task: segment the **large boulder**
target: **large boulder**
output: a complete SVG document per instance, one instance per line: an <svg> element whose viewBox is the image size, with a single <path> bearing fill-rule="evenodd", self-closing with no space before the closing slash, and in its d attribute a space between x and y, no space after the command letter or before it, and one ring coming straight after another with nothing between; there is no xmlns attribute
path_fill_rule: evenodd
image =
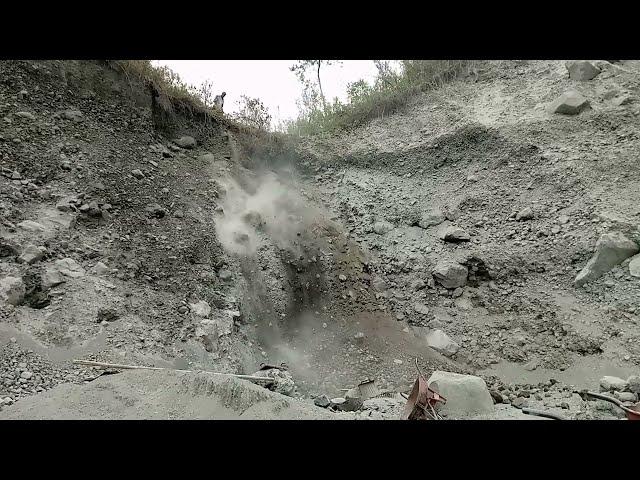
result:
<svg viewBox="0 0 640 480"><path fill-rule="evenodd" d="M190 304L191 311L196 315L200 317L206 318L210 315L211 311L211 307L204 299L196 303Z"/></svg>
<svg viewBox="0 0 640 480"><path fill-rule="evenodd" d="M394 227L391 223L384 221L376 221L373 226L373 230L376 234L381 235L383 235L387 233L393 229Z"/></svg>
<svg viewBox="0 0 640 480"><path fill-rule="evenodd" d="M460 264L455 261L446 259L438 262L432 272L434 279L445 288L450 289L464 286L467 282L468 270L466 266Z"/></svg>
<svg viewBox="0 0 640 480"><path fill-rule="evenodd" d="M425 337L428 345L440 353L446 356L453 356L459 351L459 345L453 340L443 331L439 329L436 329L429 332Z"/></svg>
<svg viewBox="0 0 640 480"><path fill-rule="evenodd" d="M571 80L586 81L591 80L601 73L601 70L590 62L583 60L577 61L568 61L565 65L569 73L569 76Z"/></svg>
<svg viewBox="0 0 640 480"><path fill-rule="evenodd" d="M492 413L494 409L493 400L484 380L477 376L457 374L451 372L435 371L428 380L429 387L440 393L446 400L446 404L442 405L441 412L454 416L462 416L486 413Z"/></svg>
<svg viewBox="0 0 640 480"><path fill-rule="evenodd" d="M625 380L618 377L610 376L605 376L600 379L599 383L601 391L625 391L628 387L628 382Z"/></svg>
<svg viewBox="0 0 640 480"><path fill-rule="evenodd" d="M622 233L616 232L612 233L603 234L598 240L596 244L596 250L593 256L581 271L576 277L574 282L576 286L581 286L590 281L596 280L610 270L616 265L639 252L640 249L637 244L623 235Z"/></svg>
<svg viewBox="0 0 640 480"><path fill-rule="evenodd" d="M555 113L569 115L575 115L590 107L590 102L580 93L574 90L569 90L556 99L550 106L550 112Z"/></svg>
<svg viewBox="0 0 640 480"><path fill-rule="evenodd" d="M163 207L156 203L152 204L148 204L145 210L149 215L149 216L157 218L162 218L166 216L167 212L167 210L163 208Z"/></svg>
<svg viewBox="0 0 640 480"><path fill-rule="evenodd" d="M23 281L20 277L7 276L0 280L0 300L7 303L15 306L19 305L23 302L26 291Z"/></svg>
<svg viewBox="0 0 640 480"><path fill-rule="evenodd" d="M534 218L534 213L531 207L525 207L525 208L518 212L516 216L516 221L530 220Z"/></svg>
<svg viewBox="0 0 640 480"><path fill-rule="evenodd" d="M418 221L418 225L422 228L426 229L432 226L440 225L445 219L443 212L438 208L426 212L422 214Z"/></svg>
<svg viewBox="0 0 640 480"><path fill-rule="evenodd" d="M461 228L454 226L449 226L441 232L441 239L447 242L452 242L454 243L470 241L470 235L466 231Z"/></svg>
<svg viewBox="0 0 640 480"><path fill-rule="evenodd" d="M37 222L29 220L26 220L19 223L18 222L18 227L28 232L42 232L46 231L46 228L41 224Z"/></svg>
<svg viewBox="0 0 640 480"><path fill-rule="evenodd" d="M69 120L76 122L80 122L84 119L83 113L77 110L65 110L60 113L60 117Z"/></svg>
<svg viewBox="0 0 640 480"><path fill-rule="evenodd" d="M261 370L257 371L252 376L268 377L272 379L272 381L260 381L262 386L274 392L291 397L295 397L298 393L296 385L290 372L287 370L275 368Z"/></svg>
<svg viewBox="0 0 640 480"><path fill-rule="evenodd" d="M199 161L207 163L212 163L216 161L216 157L211 153L206 153L206 154L199 156L198 159Z"/></svg>
<svg viewBox="0 0 640 480"><path fill-rule="evenodd" d="M183 148L190 149L195 148L197 144L196 140L193 137L189 136L182 136L174 141L177 145Z"/></svg>
<svg viewBox="0 0 640 480"><path fill-rule="evenodd" d="M32 264L43 258L43 257L46 252L46 248L41 246L39 247L34 245L28 244L25 248L20 256L19 255L18 261L23 263Z"/></svg>
<svg viewBox="0 0 640 480"><path fill-rule="evenodd" d="M46 289L56 286L64 282L69 278L78 278L85 275L85 270L74 260L70 258L63 258L65 259L58 260L51 266L46 269L42 277L42 286Z"/></svg>

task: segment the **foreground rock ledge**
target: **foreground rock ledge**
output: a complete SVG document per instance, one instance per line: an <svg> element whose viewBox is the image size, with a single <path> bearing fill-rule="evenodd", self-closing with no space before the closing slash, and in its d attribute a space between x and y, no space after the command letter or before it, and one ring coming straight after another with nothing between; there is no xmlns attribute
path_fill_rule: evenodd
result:
<svg viewBox="0 0 640 480"><path fill-rule="evenodd" d="M273 392L245 380L202 373L185 373L166 371L129 370L115 375L104 376L85 385L63 384L45 392L23 399L0 412L0 419L77 419L88 420L111 419L262 419L300 419L329 419L352 418L336 416L314 405Z"/></svg>

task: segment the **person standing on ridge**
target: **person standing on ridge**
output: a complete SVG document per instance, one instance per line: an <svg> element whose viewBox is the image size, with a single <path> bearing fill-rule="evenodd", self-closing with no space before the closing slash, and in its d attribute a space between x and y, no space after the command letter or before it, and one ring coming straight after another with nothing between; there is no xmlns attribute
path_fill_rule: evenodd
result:
<svg viewBox="0 0 640 480"><path fill-rule="evenodd" d="M224 98L226 96L226 92L222 92L222 94L221 95L217 95L214 99L214 103L216 107L218 107L223 112Z"/></svg>

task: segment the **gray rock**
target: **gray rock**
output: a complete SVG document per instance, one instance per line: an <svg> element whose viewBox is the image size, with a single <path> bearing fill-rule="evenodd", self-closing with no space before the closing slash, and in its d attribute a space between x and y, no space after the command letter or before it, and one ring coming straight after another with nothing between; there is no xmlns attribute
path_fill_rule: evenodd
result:
<svg viewBox="0 0 640 480"><path fill-rule="evenodd" d="M493 412L494 406L492 398L484 380L477 376L457 374L451 372L435 371L428 380L428 385L433 389L440 393L446 400L446 404L442 405L441 410L444 413L455 416L461 416Z"/></svg>
<svg viewBox="0 0 640 480"><path fill-rule="evenodd" d="M346 402L342 404L340 410L343 411L356 411L360 409L363 404L363 400L361 396L359 388L352 388L345 394L345 398Z"/></svg>
<svg viewBox="0 0 640 480"><path fill-rule="evenodd" d="M613 394L614 397L623 402L631 402L635 403L637 400L637 396L635 393L631 392L626 392L614 391Z"/></svg>
<svg viewBox="0 0 640 480"><path fill-rule="evenodd" d="M66 279L55 267L51 267L46 269L41 278L41 284L44 289L48 289L64 283Z"/></svg>
<svg viewBox="0 0 640 480"><path fill-rule="evenodd" d="M576 115L590 107L590 102L580 93L574 90L571 90L564 93L550 105L550 111L554 113L570 115Z"/></svg>
<svg viewBox="0 0 640 480"><path fill-rule="evenodd" d="M10 276L6 276L0 280L0 300L15 306L19 305L23 302L26 291L22 278Z"/></svg>
<svg viewBox="0 0 640 480"><path fill-rule="evenodd" d="M434 279L445 288L451 289L464 286L467 281L468 271L467 267L452 260L445 259L438 262L432 272Z"/></svg>
<svg viewBox="0 0 640 480"><path fill-rule="evenodd" d="M98 202L94 201L93 201L88 204L88 207L87 214L92 217L101 217L103 213L103 212L99 206Z"/></svg>
<svg viewBox="0 0 640 480"><path fill-rule="evenodd" d="M602 391L622 391L627 389L628 385L627 381L618 377L610 376L604 376L599 380L600 387Z"/></svg>
<svg viewBox="0 0 640 480"><path fill-rule="evenodd" d="M322 408L326 408L330 406L331 405L331 401L326 395L322 395L317 397L314 399L314 404Z"/></svg>
<svg viewBox="0 0 640 480"><path fill-rule="evenodd" d="M35 116L32 113L28 112L24 112L20 111L22 112L17 112L15 115L19 117L24 118L30 120L35 120Z"/></svg>
<svg viewBox="0 0 640 480"><path fill-rule="evenodd" d="M418 302L413 305L415 311L423 315L428 315L429 313L429 308L425 305L421 303Z"/></svg>
<svg viewBox="0 0 640 480"><path fill-rule="evenodd" d="M34 245L28 244L18 259L19 262L23 263L32 264L42 259L46 252L47 251L45 247L38 247Z"/></svg>
<svg viewBox="0 0 640 480"><path fill-rule="evenodd" d="M111 322L115 321L120 317L119 313L115 309L111 308L99 308L97 314L96 318L98 323L107 322Z"/></svg>
<svg viewBox="0 0 640 480"><path fill-rule="evenodd" d="M262 370L258 371L253 374L255 376L269 377L273 379L273 382L265 384L265 387L272 391L279 393L286 396L292 397L297 394L297 389L290 371L274 368L272 369Z"/></svg>
<svg viewBox="0 0 640 480"><path fill-rule="evenodd" d="M635 100L632 96L628 95L622 95L618 97L617 97L612 100L612 103L617 106L621 106L626 105L631 103Z"/></svg>
<svg viewBox="0 0 640 480"><path fill-rule="evenodd" d="M640 278L640 255L635 255L631 260L628 267L629 267L629 272L632 276Z"/></svg>
<svg viewBox="0 0 640 480"><path fill-rule="evenodd" d="M422 228L426 229L432 226L440 225L445 219L443 212L439 209L434 209L427 212L423 214L417 224Z"/></svg>
<svg viewBox="0 0 640 480"><path fill-rule="evenodd" d="M524 208L524 209L517 213L516 218L517 221L529 220L534 218L534 213L532 209L529 207Z"/></svg>
<svg viewBox="0 0 640 480"><path fill-rule="evenodd" d="M66 259L57 260L53 265L48 267L42 276L42 286L45 288L50 288L65 282L67 278L79 278L85 275L84 269L74 260L70 258L64 258Z"/></svg>
<svg viewBox="0 0 640 480"><path fill-rule="evenodd" d="M83 268L74 260L70 258L64 258L55 262L55 266L62 275L73 278L78 278L84 276L85 272Z"/></svg>
<svg viewBox="0 0 640 480"><path fill-rule="evenodd" d="M418 291L423 289L426 287L426 283L422 280L420 279L416 279L418 280L414 280L411 284L411 289L414 291Z"/></svg>
<svg viewBox="0 0 640 480"><path fill-rule="evenodd" d="M18 227L26 231L31 232L42 232L46 231L46 228L41 224L34 221L29 220L25 220L17 224Z"/></svg>
<svg viewBox="0 0 640 480"><path fill-rule="evenodd" d="M167 213L167 212L163 207L158 204L149 204L145 209L146 212L153 217L159 218L163 218Z"/></svg>
<svg viewBox="0 0 640 480"><path fill-rule="evenodd" d="M211 312L211 308L209 304L204 299L198 302L190 305L191 311L196 315L200 317L205 318L209 316Z"/></svg>
<svg viewBox="0 0 640 480"><path fill-rule="evenodd" d="M372 281L372 285L375 290L379 292L383 292L387 290L387 285L385 281L382 277L378 276L375 276Z"/></svg>
<svg viewBox="0 0 640 480"><path fill-rule="evenodd" d="M596 280L627 258L636 254L640 250L637 244L618 232L604 234L597 240L595 254L576 277L574 282L576 286L581 286L590 281Z"/></svg>
<svg viewBox="0 0 640 480"><path fill-rule="evenodd" d="M571 80L586 81L591 80L601 73L601 70L590 62L583 60L578 61L568 61L565 65L569 73L569 76Z"/></svg>
<svg viewBox="0 0 640 480"><path fill-rule="evenodd" d="M454 341L443 331L439 329L430 331L426 336L426 339L428 346L436 350L442 354L446 356L452 356L456 354L459 349L459 345Z"/></svg>
<svg viewBox="0 0 640 480"><path fill-rule="evenodd" d="M131 173L134 177L138 179L142 179L146 177L145 176L143 172L139 169L135 169L131 171Z"/></svg>
<svg viewBox="0 0 640 480"><path fill-rule="evenodd" d="M505 399L501 393L495 390L490 390L490 394L494 401L494 403L499 404L506 403Z"/></svg>
<svg viewBox="0 0 640 480"><path fill-rule="evenodd" d="M379 221L374 223L373 227L373 231L377 234L379 235L383 235L387 233L393 229L394 227L391 223L384 221Z"/></svg>
<svg viewBox="0 0 640 480"><path fill-rule="evenodd" d="M196 140L193 137L189 136L182 136L174 141L177 145L183 148L190 149L195 148L197 144Z"/></svg>
<svg viewBox="0 0 640 480"><path fill-rule="evenodd" d="M96 274L101 275L103 275L109 272L109 269L107 265L102 262L97 262L95 266L94 267Z"/></svg>
<svg viewBox="0 0 640 480"><path fill-rule="evenodd" d="M60 113L60 117L64 119L69 120L76 122L81 122L83 119L83 113L77 110L66 110Z"/></svg>
<svg viewBox="0 0 640 480"><path fill-rule="evenodd" d="M640 376L630 376L627 380L628 385L628 389L632 392L637 394L640 395Z"/></svg>
<svg viewBox="0 0 640 480"><path fill-rule="evenodd" d="M24 379L28 380L32 378L33 374L32 372L27 371L23 371L20 375L21 378Z"/></svg>
<svg viewBox="0 0 640 480"><path fill-rule="evenodd" d="M347 280L347 277L345 275L341 274L340 273L339 277L338 277L341 282L343 282Z"/></svg>
<svg viewBox="0 0 640 480"><path fill-rule="evenodd" d="M461 228L454 226L448 226L441 234L441 239L447 242L455 242L453 243L470 241L470 235L466 231Z"/></svg>
<svg viewBox="0 0 640 480"><path fill-rule="evenodd" d="M212 154L211 153L207 153L198 157L198 160L202 162L214 162L216 161L216 157Z"/></svg>
<svg viewBox="0 0 640 480"><path fill-rule="evenodd" d="M70 212L75 211L76 207L77 199L76 197L65 197L59 201L56 205L56 209L63 212Z"/></svg>
<svg viewBox="0 0 640 480"><path fill-rule="evenodd" d="M233 276L233 274L228 270L223 270L225 269L218 271L218 276L221 280L226 281L231 280Z"/></svg>

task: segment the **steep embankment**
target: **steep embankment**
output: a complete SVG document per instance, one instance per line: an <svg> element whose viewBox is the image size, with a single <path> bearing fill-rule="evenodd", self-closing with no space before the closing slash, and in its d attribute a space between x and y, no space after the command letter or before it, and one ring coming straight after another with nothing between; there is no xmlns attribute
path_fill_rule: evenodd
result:
<svg viewBox="0 0 640 480"><path fill-rule="evenodd" d="M636 372L639 360L637 315L640 281L629 273L628 260L596 281L578 289L572 282L592 254L596 240L604 233L619 230L638 243L640 175L636 166L639 143L638 62L598 63L604 71L591 81L570 80L563 62L496 62L487 66L478 83L457 82L419 98L407 112L376 121L341 138L311 142L303 149L315 174L310 183L319 188L318 196L349 226L352 239L373 255L372 269L381 277L382 291L398 321L443 329L461 345L455 358L509 381L536 383L553 377L591 388L606 373L625 377ZM443 289L430 277L435 266L447 257L477 268L479 275L462 290ZM592 108L574 116L551 114L547 106L569 88L578 89L590 102ZM451 225L466 230L471 241L458 243L444 242L439 234Z"/></svg>
<svg viewBox="0 0 640 480"><path fill-rule="evenodd" d="M335 394L368 376L378 377L382 386L406 387L414 374L410 361L414 354L433 362L429 369L449 362L403 333L398 325L363 318L355 300L371 297L365 262L358 246L346 238L339 223L332 222L322 207L311 203L300 190L295 175L241 167L244 159L226 125L204 122L185 113L159 112L148 91L97 62L2 62L1 106L3 118L0 149L2 157L2 281L7 297L1 306L2 399L5 405L62 383L92 381L100 372L70 364L73 358L252 374L262 362L289 363L302 391ZM342 294L341 274L352 275L360 275L348 296ZM383 378L389 364L401 374Z"/></svg>
<svg viewBox="0 0 640 480"><path fill-rule="evenodd" d="M225 331L204 347L197 317L188 306L204 300L215 306L212 317L227 327L237 306L234 281L223 273L228 261L215 234L216 180L232 155L225 128L214 124L203 128L198 119L175 115L172 130L198 138L197 146L184 143L182 149L155 130L150 95L139 85L131 84L114 71L96 62L1 62L0 101L3 116L0 143L2 162L1 196L3 248L1 266L3 275L21 279L24 300L2 305L2 394L14 400L64 381L81 382L96 375L68 364L71 358L88 356L110 361L182 366L190 364L226 372L253 368L256 362L242 334L234 336ZM25 262L20 254L33 248L42 251Z"/></svg>

